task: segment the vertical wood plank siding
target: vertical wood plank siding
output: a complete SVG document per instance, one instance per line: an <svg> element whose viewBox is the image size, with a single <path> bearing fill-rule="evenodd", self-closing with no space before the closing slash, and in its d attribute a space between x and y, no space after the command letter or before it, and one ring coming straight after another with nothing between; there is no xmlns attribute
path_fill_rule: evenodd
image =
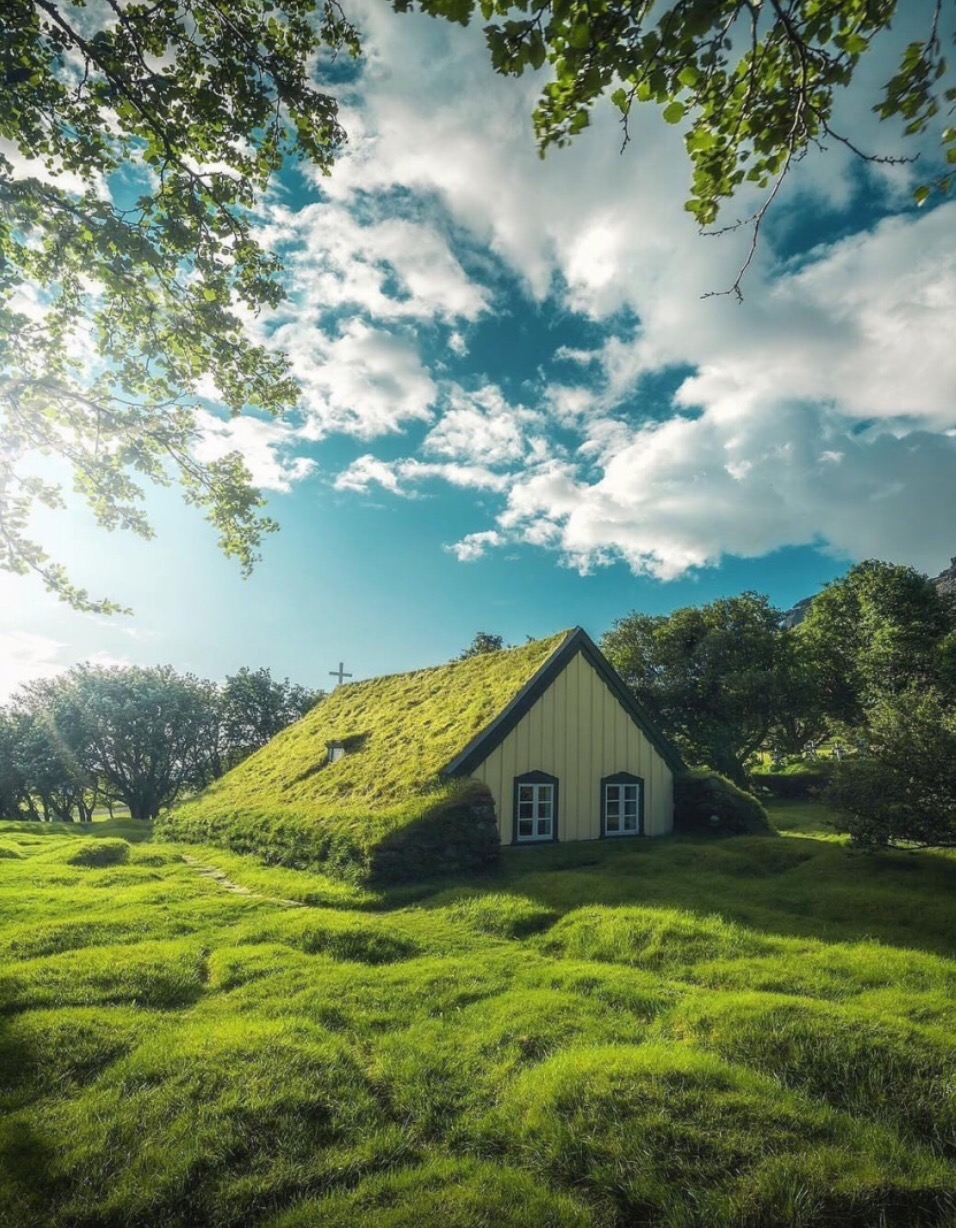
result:
<svg viewBox="0 0 956 1228"><path fill-rule="evenodd" d="M669 767L583 656L578 652L546 691L496 749L471 774L488 786L494 796L502 842L511 843L513 830L513 782L516 775L537 770L559 777L560 787L559 839L563 841L600 839L600 782L603 777L627 771L644 779L645 834L660 835L672 829L673 777Z"/></svg>

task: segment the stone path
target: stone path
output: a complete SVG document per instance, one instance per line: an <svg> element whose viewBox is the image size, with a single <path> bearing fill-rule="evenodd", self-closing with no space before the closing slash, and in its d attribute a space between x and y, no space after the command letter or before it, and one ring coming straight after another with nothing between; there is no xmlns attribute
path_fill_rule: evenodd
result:
<svg viewBox="0 0 956 1228"><path fill-rule="evenodd" d="M224 889L233 893L278 904L284 907L298 908L307 906L302 902L276 897L253 891L249 888L236 883L228 878L225 872L216 868L207 866L188 854L182 853L182 860L202 876L212 879L216 884Z"/></svg>

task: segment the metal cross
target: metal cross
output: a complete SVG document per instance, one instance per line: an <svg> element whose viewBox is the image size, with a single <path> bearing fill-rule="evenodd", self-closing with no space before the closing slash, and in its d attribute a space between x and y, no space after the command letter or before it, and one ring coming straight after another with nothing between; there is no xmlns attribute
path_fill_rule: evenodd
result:
<svg viewBox="0 0 956 1228"><path fill-rule="evenodd" d="M330 675L335 676L339 684L341 684L345 678L351 678L353 674L344 672L344 663L340 661L338 670L329 671Z"/></svg>

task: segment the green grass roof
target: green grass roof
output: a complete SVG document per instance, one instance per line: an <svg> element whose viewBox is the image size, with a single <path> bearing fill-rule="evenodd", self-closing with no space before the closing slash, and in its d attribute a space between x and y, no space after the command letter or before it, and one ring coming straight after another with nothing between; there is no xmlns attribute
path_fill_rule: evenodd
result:
<svg viewBox="0 0 956 1228"><path fill-rule="evenodd" d="M304 717L215 783L184 809L195 811L285 810L317 816L383 812L450 787L440 781L440 770L477 734L493 720L563 642L567 632L544 639L436 667L341 685ZM347 743L348 753L335 763L327 763L327 745L338 740Z"/></svg>

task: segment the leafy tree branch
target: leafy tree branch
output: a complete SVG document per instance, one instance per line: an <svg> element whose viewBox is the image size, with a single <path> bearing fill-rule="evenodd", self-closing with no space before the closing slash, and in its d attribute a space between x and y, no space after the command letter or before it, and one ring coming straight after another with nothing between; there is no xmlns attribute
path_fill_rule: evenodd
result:
<svg viewBox="0 0 956 1228"><path fill-rule="evenodd" d="M741 299L743 279L757 248L761 226L786 176L810 148L839 142L869 164L913 160L905 151L891 155L868 152L834 122L837 94L852 85L876 38L897 38L902 18L923 20L926 36L896 47L900 66L871 106L881 119L901 119L906 137L924 133L944 110L956 106L956 84L944 53L943 0L903 6L898 0L677 0L669 4L648 0L392 0L399 12L416 8L464 25L480 13L493 66L502 74L515 76L547 66L550 73L532 117L541 154L569 143L589 125L591 108L607 95L620 114L624 149L631 139L629 121L636 104L656 104L669 124L688 123L684 140L692 171L690 196L685 205L702 229L713 227L723 206L744 186L753 185L767 193L758 210L715 233L751 227L751 247L733 284L725 291ZM941 161L915 190L918 202L952 186L956 163L956 126L941 129Z"/></svg>
<svg viewBox="0 0 956 1228"><path fill-rule="evenodd" d="M210 463L196 459L201 393L212 386L231 414L254 408L278 416L297 402L297 388L283 356L250 341L244 320L282 300L278 261L255 241L253 212L276 171L290 158L307 159L326 172L344 139L334 98L311 83L315 58L360 53L357 35L334 0L317 6L314 0L166 0L128 4L107 0L87 6L74 0L11 0L4 10L4 44L0 51L0 132L9 152L0 165L0 568L38 572L49 589L78 608L110 612L119 606L80 590L29 534L35 505L61 506L62 490L50 457L69 468L73 484L102 526L151 534L142 505L145 484L177 485L217 528L221 547L249 571L265 534L274 530L238 452Z"/></svg>

